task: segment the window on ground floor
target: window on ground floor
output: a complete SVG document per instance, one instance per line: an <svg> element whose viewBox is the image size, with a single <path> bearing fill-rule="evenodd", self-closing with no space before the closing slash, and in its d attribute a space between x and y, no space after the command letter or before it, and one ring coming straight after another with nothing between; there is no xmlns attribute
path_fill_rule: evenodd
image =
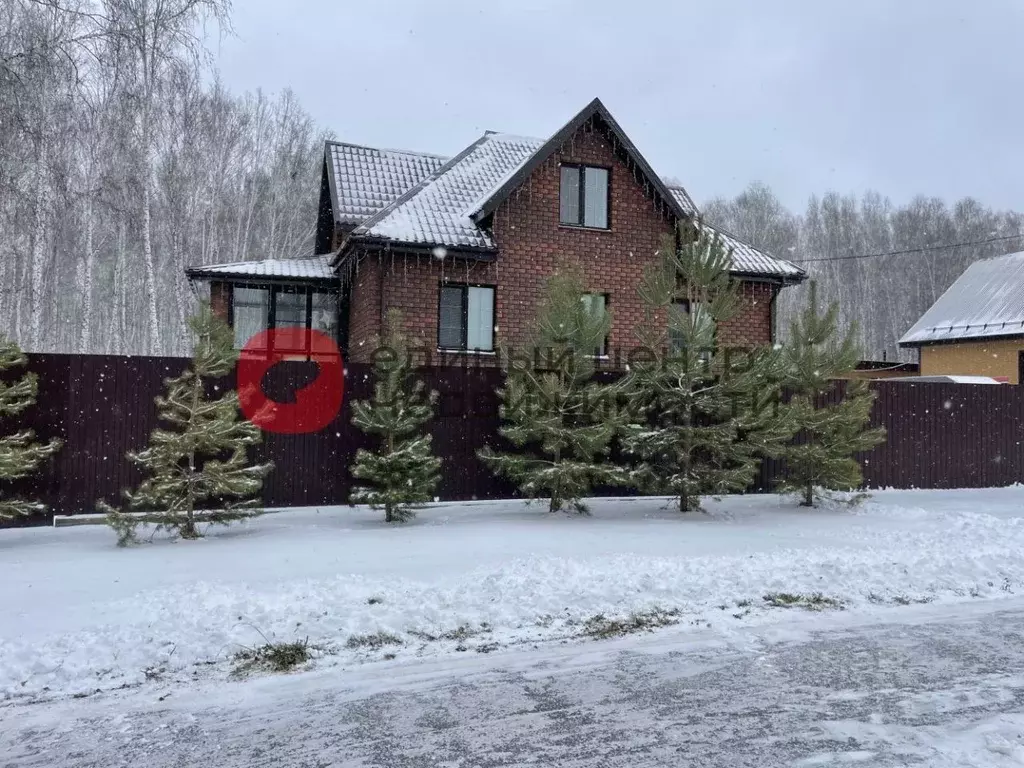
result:
<svg viewBox="0 0 1024 768"><path fill-rule="evenodd" d="M320 331L336 341L338 332L338 293L331 291L326 291L304 286L249 286L235 285L232 290L231 305L231 321L234 331L235 347L241 349L256 334L269 329L294 327ZM308 349L295 349L297 353L308 352Z"/></svg>
<svg viewBox="0 0 1024 768"><path fill-rule="evenodd" d="M467 350L489 352L494 350L494 326L495 290L492 286L457 285L447 284L440 287L439 306L438 347L445 350Z"/></svg>
<svg viewBox="0 0 1024 768"><path fill-rule="evenodd" d="M669 308L668 336L670 352L677 353L685 347L685 335L680 328L685 324L692 322L700 324L713 324L713 320L700 303L682 299L673 301ZM699 359L703 362L707 362L711 356L711 350L700 350ZM712 339L717 335L712 331Z"/></svg>
<svg viewBox="0 0 1024 768"><path fill-rule="evenodd" d="M608 298L608 294L584 294L581 298L590 313L602 316L607 312ZM595 349L595 356L601 357L608 354L608 337L604 338L598 348Z"/></svg>

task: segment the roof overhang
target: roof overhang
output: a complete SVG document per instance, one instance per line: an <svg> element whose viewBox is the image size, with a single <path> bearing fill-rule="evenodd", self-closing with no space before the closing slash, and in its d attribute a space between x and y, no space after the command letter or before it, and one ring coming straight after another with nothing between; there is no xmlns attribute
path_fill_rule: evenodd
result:
<svg viewBox="0 0 1024 768"><path fill-rule="evenodd" d="M931 339L905 341L900 340L897 345L902 348L916 348L962 344L983 344L987 342L995 342L1013 340L1024 340L1024 332L1018 330L1012 333L998 334L989 334L977 336L966 336L953 338Z"/></svg>
<svg viewBox="0 0 1024 768"><path fill-rule="evenodd" d="M767 283L782 286L796 285L806 280L808 276L806 273L786 275L769 275L762 273L749 273L730 270L730 276L746 282L752 282Z"/></svg>
<svg viewBox="0 0 1024 768"><path fill-rule="evenodd" d="M449 246L425 243L417 243L396 241L385 238L351 235L333 258L331 264L337 270L352 252L358 250L387 252L404 255L427 256L438 259L449 257L477 261L494 261L498 255L498 250L489 248L479 248L468 246Z"/></svg>
<svg viewBox="0 0 1024 768"><path fill-rule="evenodd" d="M185 268L184 272L189 282L200 281L263 283L275 283L330 284L338 279L331 263L334 255L325 253L310 258L294 259L270 259L254 261L233 262L209 265L195 265Z"/></svg>

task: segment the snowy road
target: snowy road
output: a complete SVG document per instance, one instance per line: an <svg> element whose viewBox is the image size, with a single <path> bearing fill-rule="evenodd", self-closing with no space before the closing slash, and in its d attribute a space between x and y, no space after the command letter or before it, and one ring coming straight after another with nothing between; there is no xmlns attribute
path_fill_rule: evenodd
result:
<svg viewBox="0 0 1024 768"><path fill-rule="evenodd" d="M84 699L0 708L0 764L14 766L302 766L459 766L824 766L1007 766L1024 764L1024 598L944 606L910 606L888 614L889 623L864 624L865 619L842 613L813 617L796 613L783 625L747 629L726 641L711 631L675 628L654 634L611 641L406 662L386 662L192 688L150 686Z"/></svg>

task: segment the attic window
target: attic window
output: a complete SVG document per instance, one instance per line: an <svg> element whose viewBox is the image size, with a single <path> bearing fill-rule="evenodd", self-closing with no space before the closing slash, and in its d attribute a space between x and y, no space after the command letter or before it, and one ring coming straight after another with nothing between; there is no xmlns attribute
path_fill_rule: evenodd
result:
<svg viewBox="0 0 1024 768"><path fill-rule="evenodd" d="M560 221L562 225L602 229L608 229L609 189L609 169L600 167L562 164L561 168L560 191Z"/></svg>

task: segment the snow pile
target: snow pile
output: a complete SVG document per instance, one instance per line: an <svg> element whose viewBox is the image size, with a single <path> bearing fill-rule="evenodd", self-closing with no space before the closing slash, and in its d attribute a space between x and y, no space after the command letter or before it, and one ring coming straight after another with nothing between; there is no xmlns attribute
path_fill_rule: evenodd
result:
<svg viewBox="0 0 1024 768"><path fill-rule="evenodd" d="M354 661L366 653L344 648L351 636L389 631L406 643L386 650L401 654L451 652L457 643L422 641L460 627L484 631L473 640L490 643L533 642L579 634L581 624L597 614L622 616L656 607L680 611L680 621L727 632L731 626L784 619L786 611L765 605L766 593L822 594L841 600L849 610L880 610L911 602L998 598L1024 590L1024 519L963 510L978 503L962 492L959 502L945 509L915 505L936 495L884 494L858 512L779 514L777 500L736 499L715 508L712 519L664 519L654 502L638 502L639 519L599 511L591 520L557 520L512 504L462 517L466 505L447 505L448 523L391 530L369 527L335 532L336 542L364 552L359 569L348 568L325 542L324 526L289 524L289 512L254 525L276 525L290 533L262 539L226 535L195 544L157 545L127 553L114 549L107 531L34 531L21 536L88 538L89 547L51 546L44 553L68 569L126 568L98 595L69 586L44 597L43 582L24 583L26 569L42 572L48 563L27 560L0 578L2 602L15 604L15 590L35 587L38 601L22 595L20 611L9 611L0 631L0 691L6 696L43 693L78 693L142 682L155 673L186 678L205 662L226 660L242 646L305 639L336 652L330 663ZM402 559L405 549L430 552L418 562ZM197 559L181 572L171 567L178 556ZM135 592L132 583L134 567L147 568ZM1024 499L1024 491L1013 489L1013 505ZM272 558L289 563L287 568L275 568Z"/></svg>

